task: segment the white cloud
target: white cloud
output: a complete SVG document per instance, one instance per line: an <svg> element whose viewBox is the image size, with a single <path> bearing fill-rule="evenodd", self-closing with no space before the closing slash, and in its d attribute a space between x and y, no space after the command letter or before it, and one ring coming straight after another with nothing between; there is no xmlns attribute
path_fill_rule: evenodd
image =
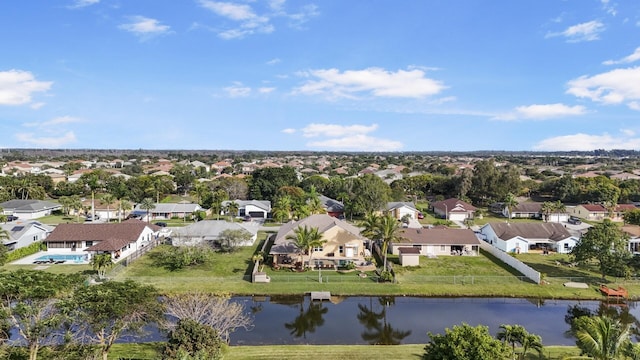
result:
<svg viewBox="0 0 640 360"><path fill-rule="evenodd" d="M275 65L281 62L281 59L277 58L275 58L270 60L265 64L270 65Z"/></svg>
<svg viewBox="0 0 640 360"><path fill-rule="evenodd" d="M419 69L407 70L400 70L393 72L373 67L362 70L348 70L341 72L337 69L322 69L312 70L299 74L312 79L294 90L294 94L315 95L321 95L331 98L356 98L358 94L364 93L379 97L421 98L437 94L446 89L442 82L425 77L425 72Z"/></svg>
<svg viewBox="0 0 640 360"><path fill-rule="evenodd" d="M241 83L239 82L235 82L232 86L226 87L225 86L224 90L228 95L229 96L233 98L242 97L246 97L250 95L252 91L250 87L245 86Z"/></svg>
<svg viewBox="0 0 640 360"><path fill-rule="evenodd" d="M101 1L99 0L75 0L72 4L67 7L70 9L75 9L82 8L96 4L97 4Z"/></svg>
<svg viewBox="0 0 640 360"><path fill-rule="evenodd" d="M121 29L130 32L144 40L148 39L154 36L170 33L170 26L165 25L161 25L159 21L155 19L149 18L142 16L133 16L129 18L131 22L126 24L122 24L118 26Z"/></svg>
<svg viewBox="0 0 640 360"><path fill-rule="evenodd" d="M566 38L568 42L574 42L593 41L599 39L599 34L605 30L605 27L603 23L597 20L591 21L575 25L569 27L565 30L561 32L549 33L546 36L547 38L552 37L562 36Z"/></svg>
<svg viewBox="0 0 640 360"><path fill-rule="evenodd" d="M598 149L606 149L604 150L619 149L636 150L640 149L640 138L635 138L628 136L624 136L616 137L608 134L596 135L592 135L581 133L576 134L560 136L545 139L534 146L534 150L549 151L590 151Z"/></svg>
<svg viewBox="0 0 640 360"><path fill-rule="evenodd" d="M582 76L568 82L568 88L567 93L580 98L587 98L593 101L608 104L620 104L626 102L629 107L633 108L636 101L640 100L640 67L616 69L592 76Z"/></svg>
<svg viewBox="0 0 640 360"><path fill-rule="evenodd" d="M224 39L232 39L241 38L256 33L270 33L274 31L274 27L270 23L270 18L266 16L257 15L252 8L252 7L246 4L239 4L227 2L221 2L206 0L200 0L200 5L206 9L209 10L217 15L239 23L238 27L221 31L217 35Z"/></svg>
<svg viewBox="0 0 640 360"><path fill-rule="evenodd" d="M0 105L23 105L31 102L33 93L46 91L50 89L52 82L37 81L31 72L12 69L14 70L0 71Z"/></svg>
<svg viewBox="0 0 640 360"><path fill-rule="evenodd" d="M274 91L275 91L276 88L274 87L260 87L262 88L258 88L258 92L262 94L268 94Z"/></svg>
<svg viewBox="0 0 640 360"><path fill-rule="evenodd" d="M292 128L288 128L284 129L280 132L287 134L291 134L296 133L297 130Z"/></svg>
<svg viewBox="0 0 640 360"><path fill-rule="evenodd" d="M633 110L640 111L640 102L636 101L633 101L627 104L629 108Z"/></svg>
<svg viewBox="0 0 640 360"><path fill-rule="evenodd" d="M16 139L24 143L40 147L49 148L58 148L69 143L73 143L77 141L76 137L73 131L69 131L59 136L37 136L33 133L19 133L15 135Z"/></svg>
<svg viewBox="0 0 640 360"><path fill-rule="evenodd" d="M631 63L640 60L640 47L637 47L633 53L621 59L617 60L608 60L603 62L604 65L609 65L622 64Z"/></svg>
<svg viewBox="0 0 640 360"><path fill-rule="evenodd" d="M376 130L378 127L377 123L369 126L363 125L348 125L326 124L322 124L312 123L301 129L304 137L315 137L319 136L334 137L338 137L357 134L366 134Z"/></svg>
<svg viewBox="0 0 640 360"><path fill-rule="evenodd" d="M400 150L403 146L402 142L372 137L361 134L356 134L350 136L310 142L306 145L312 148L323 149L341 150L360 151L395 151Z"/></svg>
<svg viewBox="0 0 640 360"><path fill-rule="evenodd" d="M514 111L510 113L498 115L493 119L500 120L536 119L539 120L543 120L562 117L582 115L586 113L586 107L577 105L575 106L569 106L559 103L554 104L537 104L526 106L522 106L516 107Z"/></svg>
<svg viewBox="0 0 640 360"><path fill-rule="evenodd" d="M610 0L601 0L602 7L605 12L610 15L614 16L618 15L617 14L616 4L611 3Z"/></svg>
<svg viewBox="0 0 640 360"><path fill-rule="evenodd" d="M83 121L82 119L74 117L68 116L61 116L63 117L58 117L47 121L28 123L24 123L23 126L30 127L39 127L44 128L51 127L55 128L65 124L78 123Z"/></svg>
<svg viewBox="0 0 640 360"><path fill-rule="evenodd" d="M620 132L627 136L633 136L637 133L634 130L630 129L621 129Z"/></svg>

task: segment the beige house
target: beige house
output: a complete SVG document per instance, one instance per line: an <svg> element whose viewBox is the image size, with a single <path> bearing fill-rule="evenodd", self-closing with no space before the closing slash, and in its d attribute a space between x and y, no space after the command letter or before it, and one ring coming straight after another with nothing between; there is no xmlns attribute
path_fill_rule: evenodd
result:
<svg viewBox="0 0 640 360"><path fill-rule="evenodd" d="M603 220L607 215L607 211L603 205L597 204L581 204L569 209L567 209L570 215L578 217L587 220L597 220L595 221Z"/></svg>
<svg viewBox="0 0 640 360"><path fill-rule="evenodd" d="M444 255L477 255L479 252L479 240L471 229L457 229L445 227L439 227L430 229L420 228L404 228L401 234L403 240L390 244L391 252L396 255L400 254L401 249L409 247L419 250L419 254L430 257Z"/></svg>
<svg viewBox="0 0 640 360"><path fill-rule="evenodd" d="M283 225L275 236L274 243L269 253L273 256L273 263L279 265L293 265L297 263L306 264L309 260L309 254L304 254L304 250L299 249L295 246L294 241L287 237L295 236L295 230L300 227L317 228L322 235L323 245L312 250L311 258L311 266L331 267L343 265L348 262L362 263L368 250L365 251L365 243L367 239L360 235L360 228L326 214L316 214L295 222L290 222Z"/></svg>

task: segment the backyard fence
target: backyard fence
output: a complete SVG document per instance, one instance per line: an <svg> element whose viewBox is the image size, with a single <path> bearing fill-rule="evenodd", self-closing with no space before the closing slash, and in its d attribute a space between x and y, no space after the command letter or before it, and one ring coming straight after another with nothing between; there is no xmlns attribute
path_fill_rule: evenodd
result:
<svg viewBox="0 0 640 360"><path fill-rule="evenodd" d="M508 265L515 269L522 274L537 284L540 284L541 280L541 274L529 266L505 252L491 245L484 241L480 241L480 245L481 249L489 253Z"/></svg>
<svg viewBox="0 0 640 360"><path fill-rule="evenodd" d="M165 237L161 237L149 241L146 245L139 248L134 252L125 258L116 263L107 273L107 277L113 278L119 273L126 267L134 261L139 258L146 253L165 241Z"/></svg>

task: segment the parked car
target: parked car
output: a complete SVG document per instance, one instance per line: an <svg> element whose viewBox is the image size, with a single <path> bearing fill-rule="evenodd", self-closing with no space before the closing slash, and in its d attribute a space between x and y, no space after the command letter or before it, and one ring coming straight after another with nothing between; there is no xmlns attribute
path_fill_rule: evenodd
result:
<svg viewBox="0 0 640 360"><path fill-rule="evenodd" d="M100 218L101 217L97 214L94 215L96 216L88 215L86 216L85 221L90 221L99 220Z"/></svg>
<svg viewBox="0 0 640 360"><path fill-rule="evenodd" d="M570 218L569 216L568 223L571 224L577 225L581 224L581 220L579 218L572 216Z"/></svg>
<svg viewBox="0 0 640 360"><path fill-rule="evenodd" d="M252 221L252 217L248 215L247 215L243 217L243 220L246 221Z"/></svg>
<svg viewBox="0 0 640 360"><path fill-rule="evenodd" d="M417 217L419 219L424 219L424 214L422 212L418 212Z"/></svg>
<svg viewBox="0 0 640 360"><path fill-rule="evenodd" d="M20 219L17 216L13 215L8 215L7 217L7 221L9 222Z"/></svg>
<svg viewBox="0 0 640 360"><path fill-rule="evenodd" d="M165 222L155 222L154 225L162 227L166 227L167 225L167 223Z"/></svg>

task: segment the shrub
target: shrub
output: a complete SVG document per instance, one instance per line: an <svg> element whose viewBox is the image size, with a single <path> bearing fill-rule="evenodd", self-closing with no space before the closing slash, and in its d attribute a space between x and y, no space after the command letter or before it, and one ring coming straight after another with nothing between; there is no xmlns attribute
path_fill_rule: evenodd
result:
<svg viewBox="0 0 640 360"><path fill-rule="evenodd" d="M213 249L206 246L183 246L179 247L169 246L162 246L159 251L151 253L150 256L156 265L163 267L171 271L181 270L182 269L189 266L199 265L207 262Z"/></svg>
<svg viewBox="0 0 640 360"><path fill-rule="evenodd" d="M36 253L43 250L46 250L46 244L39 242L37 242L25 247L19 248L8 253L6 260L6 262L11 262L22 258Z"/></svg>
<svg viewBox="0 0 640 360"><path fill-rule="evenodd" d="M221 349L223 343L218 334L212 327L202 324L190 319L181 319L174 330L170 332L168 341L163 353L163 359L222 359L222 354Z"/></svg>

